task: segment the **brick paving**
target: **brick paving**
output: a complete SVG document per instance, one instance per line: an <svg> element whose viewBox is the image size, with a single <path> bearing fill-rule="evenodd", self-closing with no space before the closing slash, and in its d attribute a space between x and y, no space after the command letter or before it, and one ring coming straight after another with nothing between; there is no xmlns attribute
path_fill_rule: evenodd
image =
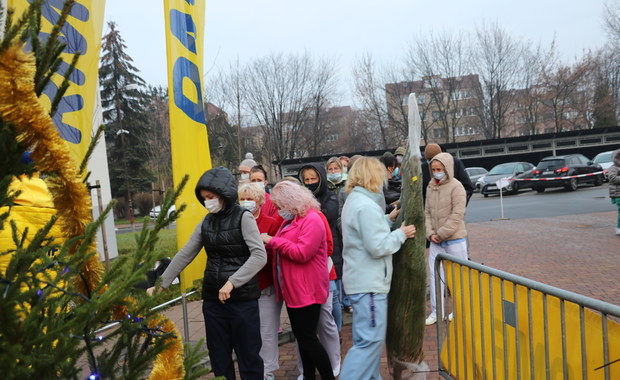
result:
<svg viewBox="0 0 620 380"><path fill-rule="evenodd" d="M615 235L616 212L599 213L528 219L495 221L467 224L468 229L471 259L488 266L620 306L620 286L617 281L620 264L620 236ZM280 369L275 372L276 379L294 380L298 377L295 342L280 345ZM440 379L436 372L438 364L436 326L426 327L423 347L425 359L431 370L426 379ZM188 305L190 321L190 341L197 341L205 336L200 302L193 302ZM348 323L342 329L342 359L351 345L351 327ZM168 310L166 314L177 322L178 328L183 331L181 307L177 306ZM291 336L285 310L282 315L282 324L285 332L282 341ZM385 352L382 358L382 377L390 380Z"/></svg>

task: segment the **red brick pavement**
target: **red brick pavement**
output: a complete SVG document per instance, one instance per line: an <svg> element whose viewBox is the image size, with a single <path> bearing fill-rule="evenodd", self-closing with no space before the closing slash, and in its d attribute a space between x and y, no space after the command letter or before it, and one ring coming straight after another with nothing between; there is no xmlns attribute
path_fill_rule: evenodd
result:
<svg viewBox="0 0 620 380"><path fill-rule="evenodd" d="M600 213L564 216L558 217L471 223L467 225L469 237L471 259L485 265L614 304L620 305L620 286L617 282L618 274L620 270L620 236L614 236L616 215L615 211ZM297 378L295 343L287 343L280 346L280 369L275 373L276 379L293 380ZM426 327L423 350L425 359L432 371L437 370L437 354L436 327ZM192 342L205 336L199 301L189 305L192 322L190 329ZM351 344L351 325L346 325L342 332L342 346L343 358ZM166 312L182 331L180 307L175 307ZM385 353L382 359L382 375L384 379L390 379ZM428 375L426 379L439 379L438 375L434 371ZM288 323L285 312L283 314L283 325Z"/></svg>

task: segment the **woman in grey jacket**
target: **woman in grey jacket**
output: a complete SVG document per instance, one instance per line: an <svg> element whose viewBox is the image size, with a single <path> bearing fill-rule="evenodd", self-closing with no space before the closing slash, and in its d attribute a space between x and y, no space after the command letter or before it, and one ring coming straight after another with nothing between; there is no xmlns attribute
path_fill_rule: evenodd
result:
<svg viewBox="0 0 620 380"><path fill-rule="evenodd" d="M387 178L384 166L376 158L362 157L357 160L349 173L345 191L350 193L346 200L342 211L343 251L344 264L343 269L343 284L353 306L353 345L346 355L339 380L380 379L380 358L386 334L387 320L387 296L390 289L392 272L392 255L398 251L407 238L414 238L416 226L403 224L392 232L391 227L400 210L395 210L389 215L384 215L384 209L381 205L383 197L381 190Z"/></svg>
<svg viewBox="0 0 620 380"><path fill-rule="evenodd" d="M207 262L204 274L202 290L204 321L210 360L215 376L222 376L229 380L236 378L232 352L236 353L241 380L263 380L263 361L259 354L261 348L260 323L258 301L260 290L256 275L266 263L266 251L255 220L252 214L237 203L238 195L234 178L228 169L220 167L207 170L198 181L195 190L196 199L210 212L197 226L186 244L175 256L162 276L161 288L167 288L175 277L198 255L203 247L207 253ZM146 293L152 293L154 288L149 288Z"/></svg>

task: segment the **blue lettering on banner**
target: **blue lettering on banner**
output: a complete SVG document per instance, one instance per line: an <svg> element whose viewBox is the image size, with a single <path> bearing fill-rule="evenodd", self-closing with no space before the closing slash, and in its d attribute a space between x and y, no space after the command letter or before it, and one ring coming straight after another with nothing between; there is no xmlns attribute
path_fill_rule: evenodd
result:
<svg viewBox="0 0 620 380"><path fill-rule="evenodd" d="M206 119L201 90L201 80L198 67L192 62L184 57L178 57L173 66L173 80L174 102L177 107L191 119L202 124L206 124ZM173 9L169 12L171 33L193 54L197 54L196 39L196 26L191 15ZM197 96L197 102L194 102L185 95L183 89L183 79L188 77L194 85ZM186 0L187 4L194 5L195 0Z"/></svg>
<svg viewBox="0 0 620 380"><path fill-rule="evenodd" d="M84 99L80 94L64 95L59 103L56 112L52 118L62 138L71 143L78 144L82 141L82 133L79 128L69 125L63 121L63 114L81 110L84 106ZM87 42L83 35L72 26L68 19L63 26L59 38L59 42L66 44L63 53L74 54L79 53L84 56L88 49ZM42 11L42 16L52 24L56 24L60 17L60 11L65 1L63 0L47 0L43 2ZM76 1L70 11L70 15L78 20L85 22L89 20L90 16L88 8ZM69 77L69 80L75 84L81 86L86 82L86 75L76 67ZM58 87L54 82L50 81L43 92L50 100L54 99L58 91ZM56 71L59 75L63 75L70 66L67 62L62 62ZM41 41L45 41L51 36L47 33L40 32ZM31 4L33 0L27 0Z"/></svg>
<svg viewBox="0 0 620 380"><path fill-rule="evenodd" d="M172 9L170 12L170 18L171 32L188 50L195 54L197 53L196 46L196 27L191 15Z"/></svg>
<svg viewBox="0 0 620 380"><path fill-rule="evenodd" d="M193 120L202 124L206 124L206 121L200 85L200 77L198 68L195 64L184 57L179 57L174 64L173 71L173 79L174 99L175 105L185 113L189 117ZM183 79L187 77L190 79L194 85L197 96L197 102L195 103L186 96L183 92Z"/></svg>

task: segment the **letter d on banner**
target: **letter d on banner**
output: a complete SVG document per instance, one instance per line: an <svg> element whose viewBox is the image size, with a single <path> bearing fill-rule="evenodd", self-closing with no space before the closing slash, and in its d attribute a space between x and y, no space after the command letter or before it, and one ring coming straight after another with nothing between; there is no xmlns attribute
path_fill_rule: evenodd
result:
<svg viewBox="0 0 620 380"><path fill-rule="evenodd" d="M211 164L206 125L206 119L203 102L202 71L203 53L202 55L205 6L204 0L164 0L168 73L170 126L173 179L176 187L185 175L189 175L189 181L177 200L177 204L186 204L187 208L177 222L177 242L179 249L188 240L192 232L205 215L205 209L196 198L194 190L198 180L205 171L211 168ZM193 281L202 278L207 256L201 253L181 274L181 286L183 290L191 287Z"/></svg>

